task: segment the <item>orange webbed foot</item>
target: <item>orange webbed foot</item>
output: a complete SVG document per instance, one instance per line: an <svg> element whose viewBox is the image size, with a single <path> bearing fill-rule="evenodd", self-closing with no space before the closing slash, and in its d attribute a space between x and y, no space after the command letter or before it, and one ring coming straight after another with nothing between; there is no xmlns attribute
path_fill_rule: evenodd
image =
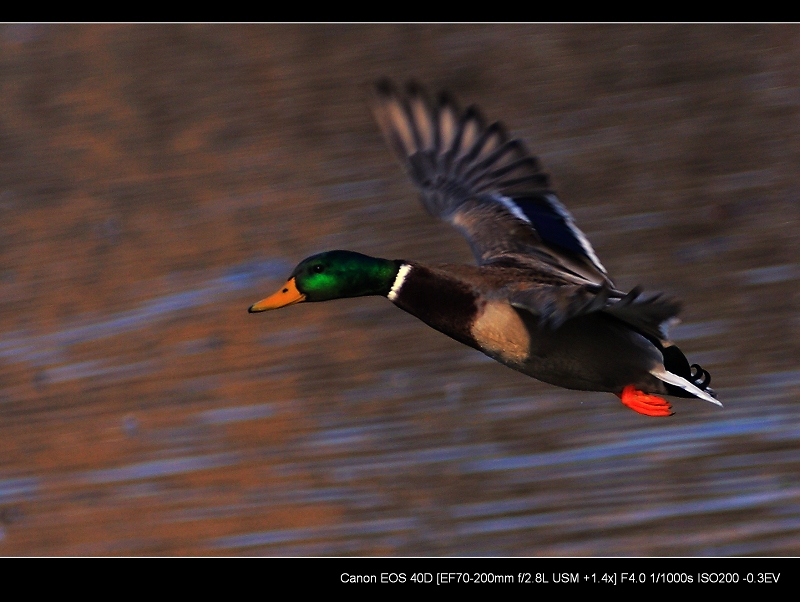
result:
<svg viewBox="0 0 800 602"><path fill-rule="evenodd" d="M661 417L673 415L670 403L663 398L645 393L636 389L633 385L625 387L619 396L623 404L637 412L644 415Z"/></svg>

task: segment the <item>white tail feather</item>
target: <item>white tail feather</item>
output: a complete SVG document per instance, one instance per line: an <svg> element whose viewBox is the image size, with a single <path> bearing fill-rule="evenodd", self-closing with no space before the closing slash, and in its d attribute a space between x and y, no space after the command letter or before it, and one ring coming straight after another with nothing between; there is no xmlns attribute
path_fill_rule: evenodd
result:
<svg viewBox="0 0 800 602"><path fill-rule="evenodd" d="M685 379L679 376L669 372L664 367L659 367L649 371L652 375L666 383L676 386L686 391L699 398L719 406L723 408L723 404L704 391L700 389Z"/></svg>

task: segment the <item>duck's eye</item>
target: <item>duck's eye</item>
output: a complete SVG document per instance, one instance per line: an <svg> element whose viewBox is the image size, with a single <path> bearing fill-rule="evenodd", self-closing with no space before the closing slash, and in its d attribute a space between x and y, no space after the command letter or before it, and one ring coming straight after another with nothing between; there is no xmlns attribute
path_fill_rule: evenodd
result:
<svg viewBox="0 0 800 602"><path fill-rule="evenodd" d="M313 266L312 271L316 273L320 273L324 271L324 266L320 264L316 264L318 265Z"/></svg>

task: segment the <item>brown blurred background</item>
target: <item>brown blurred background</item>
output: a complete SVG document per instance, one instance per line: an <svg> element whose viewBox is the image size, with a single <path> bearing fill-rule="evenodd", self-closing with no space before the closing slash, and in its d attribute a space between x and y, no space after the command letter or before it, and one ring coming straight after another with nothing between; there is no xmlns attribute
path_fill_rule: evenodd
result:
<svg viewBox="0 0 800 602"><path fill-rule="evenodd" d="M83 26L8 25L0 34L0 555L800 555L800 321L799 308L800 28L795 26ZM725 409L695 400L675 400L672 419L649 419L625 409L613 395L564 391L526 378L437 333L378 297L303 305L268 314L248 315L247 307L280 285L297 262L315 251L343 248L389 258L472 262L467 246L457 233L428 217L382 140L366 106L369 86L382 75L448 89L466 105L475 102L538 153L556 188L620 287L667 291L684 299L683 323L672 331L687 355L710 371Z"/></svg>

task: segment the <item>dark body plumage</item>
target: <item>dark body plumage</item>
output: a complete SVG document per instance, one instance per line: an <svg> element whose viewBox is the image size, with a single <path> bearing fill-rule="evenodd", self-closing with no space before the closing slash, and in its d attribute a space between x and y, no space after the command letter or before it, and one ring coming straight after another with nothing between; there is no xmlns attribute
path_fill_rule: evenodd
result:
<svg viewBox="0 0 800 602"><path fill-rule="evenodd" d="M539 317L528 310L514 307L498 293L519 280L520 269L497 266L477 267L457 265L426 266L409 262L411 269L395 299L395 304L437 330L483 352L508 366L548 383L566 388L582 390L620 392L624 383L650 392L669 393L664 383L650 374L650 370L663 361L663 355L652 341L612 315L602 312L583 314L568 320L555 329L542 325Z"/></svg>

